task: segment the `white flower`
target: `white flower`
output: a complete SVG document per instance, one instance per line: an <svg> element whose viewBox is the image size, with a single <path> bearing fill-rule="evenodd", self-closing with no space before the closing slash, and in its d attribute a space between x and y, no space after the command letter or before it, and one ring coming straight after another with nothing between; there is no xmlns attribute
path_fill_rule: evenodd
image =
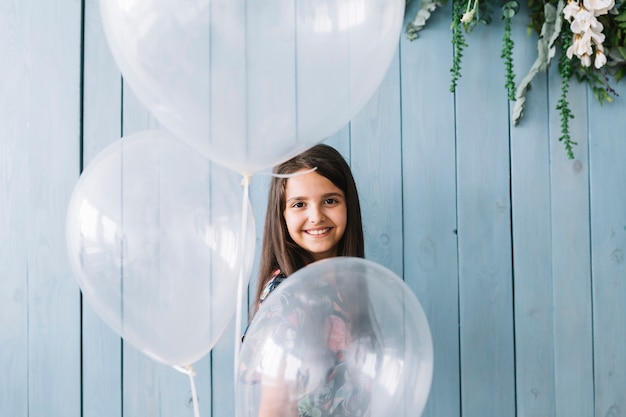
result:
<svg viewBox="0 0 626 417"><path fill-rule="evenodd" d="M429 12L431 12L435 11L438 6L440 6L442 5L438 2L431 2L433 3L429 3L424 6Z"/></svg>
<svg viewBox="0 0 626 417"><path fill-rule="evenodd" d="M594 64L597 69L601 68L603 66L607 63L607 59L605 54L600 50L596 50L596 51Z"/></svg>
<svg viewBox="0 0 626 417"><path fill-rule="evenodd" d="M473 19L474 14L474 10L473 9L468 12L465 12L462 17L461 20L462 23L470 23Z"/></svg>
<svg viewBox="0 0 626 417"><path fill-rule="evenodd" d="M422 9L420 10L419 10L414 19L413 24L419 27L421 27L425 25L427 20L430 18L430 12L427 10Z"/></svg>
<svg viewBox="0 0 626 417"><path fill-rule="evenodd" d="M573 42L574 44L579 43L575 50L580 52L574 52L577 56L581 56L583 52L591 54L589 50L593 41L593 45L602 45L605 39L605 35L602 33L603 27L602 23L598 21L596 17L588 11L582 8L575 16L570 25L571 30L575 34Z"/></svg>
<svg viewBox="0 0 626 417"><path fill-rule="evenodd" d="M615 6L615 0L583 0L584 7L588 10L594 13L595 16L599 16L605 14Z"/></svg>
<svg viewBox="0 0 626 417"><path fill-rule="evenodd" d="M563 14L565 19L571 22L571 20L581 9L581 7L578 2L574 0L570 0L563 10Z"/></svg>
<svg viewBox="0 0 626 417"><path fill-rule="evenodd" d="M570 24L574 33L572 43L566 51L566 55L570 60L575 54L580 60L582 65L586 67L591 66L591 57L594 53L595 48L595 59L594 64L598 69L606 63L606 57L604 54L603 42L606 36L602 33L603 26L596 18L585 10L580 12L576 15L574 21Z"/></svg>
<svg viewBox="0 0 626 417"><path fill-rule="evenodd" d="M604 53L604 48L602 44L596 44L595 46L595 50Z"/></svg>
<svg viewBox="0 0 626 417"><path fill-rule="evenodd" d="M585 67L587 67L591 66L591 59L589 55L585 54L582 56L580 56L580 60L582 65Z"/></svg>
<svg viewBox="0 0 626 417"><path fill-rule="evenodd" d="M569 59L570 59L575 55L580 58L585 55L589 55L593 53L591 45L591 38L578 34L574 34L572 45L567 49L566 54Z"/></svg>
<svg viewBox="0 0 626 417"><path fill-rule="evenodd" d="M598 21L595 17L589 21L590 27L583 36L588 36L593 42L596 46L601 45L605 39L605 35L602 33L603 27L602 23Z"/></svg>
<svg viewBox="0 0 626 417"><path fill-rule="evenodd" d="M471 23L474 18L475 13L478 7L478 0L470 0L468 2L466 10L462 17L460 21L463 23Z"/></svg>
<svg viewBox="0 0 626 417"><path fill-rule="evenodd" d="M589 30L589 29L595 21L598 22L594 15L587 10L582 8L572 17L574 18L570 25L572 32L576 34L580 34L585 32Z"/></svg>

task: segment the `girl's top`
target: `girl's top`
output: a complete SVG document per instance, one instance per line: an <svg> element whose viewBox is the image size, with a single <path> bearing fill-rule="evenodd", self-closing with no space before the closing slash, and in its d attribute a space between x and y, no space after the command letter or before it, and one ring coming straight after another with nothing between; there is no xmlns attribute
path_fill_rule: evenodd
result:
<svg viewBox="0 0 626 417"><path fill-rule="evenodd" d="M269 294L275 289L283 282L286 277L280 270L276 270L272 275L272 277L268 283L265 286L260 296L259 304L263 303Z"/></svg>
<svg viewBox="0 0 626 417"><path fill-rule="evenodd" d="M329 285L323 285L320 289L321 297L316 297L316 309L308 308L296 297L291 296L281 297L280 303L270 311L264 311L264 319L269 319L275 329L272 333L274 339L279 341L280 346L288 346L301 358L310 363L316 364L312 368L324 370L325 375L303 375L301 382L306 387L298 399L298 416L303 417L368 417L370 413L371 378L362 372L363 367L355 366L356 357L362 357L363 349L355 348L359 343L352 343L344 298L339 290ZM287 277L277 270L260 295L261 304L267 297ZM306 335L298 330L306 322L308 331ZM320 349L320 339L324 339Z"/></svg>

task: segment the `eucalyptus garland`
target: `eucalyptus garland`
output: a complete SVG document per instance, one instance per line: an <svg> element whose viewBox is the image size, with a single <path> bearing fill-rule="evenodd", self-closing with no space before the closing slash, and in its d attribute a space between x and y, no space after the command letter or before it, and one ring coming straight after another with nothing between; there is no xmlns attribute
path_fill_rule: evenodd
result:
<svg viewBox="0 0 626 417"><path fill-rule="evenodd" d="M560 112L561 130L562 133L559 139L564 145L569 158L574 160L573 147L577 143L571 140L569 125L569 120L574 117L570 108L567 97L569 89L569 83L572 73L572 61L565 55L561 55L558 68L562 83L561 84L561 93L556 108ZM569 37L564 37L563 49L567 50L572 45Z"/></svg>
<svg viewBox="0 0 626 417"><path fill-rule="evenodd" d="M452 0L453 8L451 29L454 55L451 70L451 92L455 92L461 75L461 61L464 49L467 45L464 34L472 31L477 25L490 23L494 10L500 10L500 17L504 22L501 56L505 67L505 88L508 99L513 102L512 117L513 124L517 125L523 114L527 92L534 77L539 71L546 71L555 55L559 52L558 68L562 83L560 97L556 107L559 112L561 124L561 135L559 139L563 144L569 158L573 159L575 142L571 139L569 122L574 116L568 101L569 84L572 77L588 85L594 96L600 103L611 102L617 94L610 82L618 82L626 73L626 0L527 0L527 24L529 29L538 34L537 58L524 78L516 86L513 57L514 42L511 37L512 20L518 13L520 6L517 0ZM446 4L447 0L422 0L414 19L407 25L406 32L408 39L415 40L435 10Z"/></svg>
<svg viewBox="0 0 626 417"><path fill-rule="evenodd" d="M461 59L463 55L463 49L467 46L461 26L461 21L460 19L462 15L463 0L453 0L453 14L454 18L451 27L452 31L453 57L453 62L450 70L451 74L451 79L450 92L455 92L458 81L461 76Z"/></svg>
<svg viewBox="0 0 626 417"><path fill-rule="evenodd" d="M511 37L511 21L519 8L517 1L507 1L502 7L502 18L504 21L504 31L501 55L505 63L505 86L509 100L514 101L516 88L515 81L515 77L513 61L513 53L514 43Z"/></svg>

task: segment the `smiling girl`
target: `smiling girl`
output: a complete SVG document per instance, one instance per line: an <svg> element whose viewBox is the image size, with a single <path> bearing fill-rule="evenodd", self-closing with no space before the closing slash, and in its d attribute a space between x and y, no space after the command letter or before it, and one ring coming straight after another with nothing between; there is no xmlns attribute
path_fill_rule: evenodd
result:
<svg viewBox="0 0 626 417"><path fill-rule="evenodd" d="M314 262L338 256L364 257L364 245L361 212L356 185L348 164L334 148L321 143L275 168L269 192L258 284L253 313L257 313L260 305L281 282L300 269ZM368 314L369 307L364 283L346 285L338 276L334 284L322 287L323 308L311 309L294 298L284 299L279 303L280 308L262 313L274 320L273 337L291 346L293 357L305 358L308 351L321 353L329 361L322 380L312 391L298 393L298 388L275 379L262 381L262 392L258 409L258 417L369 417L371 389L369 378L357 369L348 365L347 358L361 349L376 350L377 343L373 326Z"/></svg>
<svg viewBox="0 0 626 417"><path fill-rule="evenodd" d="M255 310L276 285L283 279L311 262L336 256L364 257L364 244L360 205L356 185L349 166L339 152L327 145L319 144L275 168L274 173L279 175L272 178L269 193L261 255L258 286L256 295ZM283 176L292 174L287 179Z"/></svg>

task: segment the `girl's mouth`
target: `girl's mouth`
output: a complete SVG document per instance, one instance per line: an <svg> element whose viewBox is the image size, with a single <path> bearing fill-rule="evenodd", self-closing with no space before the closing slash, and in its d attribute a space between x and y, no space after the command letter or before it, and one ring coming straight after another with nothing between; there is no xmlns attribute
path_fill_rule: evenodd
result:
<svg viewBox="0 0 626 417"><path fill-rule="evenodd" d="M306 230L305 232L310 235L316 236L323 235L329 232L330 230L331 229L327 227L327 228L318 229L314 229Z"/></svg>

